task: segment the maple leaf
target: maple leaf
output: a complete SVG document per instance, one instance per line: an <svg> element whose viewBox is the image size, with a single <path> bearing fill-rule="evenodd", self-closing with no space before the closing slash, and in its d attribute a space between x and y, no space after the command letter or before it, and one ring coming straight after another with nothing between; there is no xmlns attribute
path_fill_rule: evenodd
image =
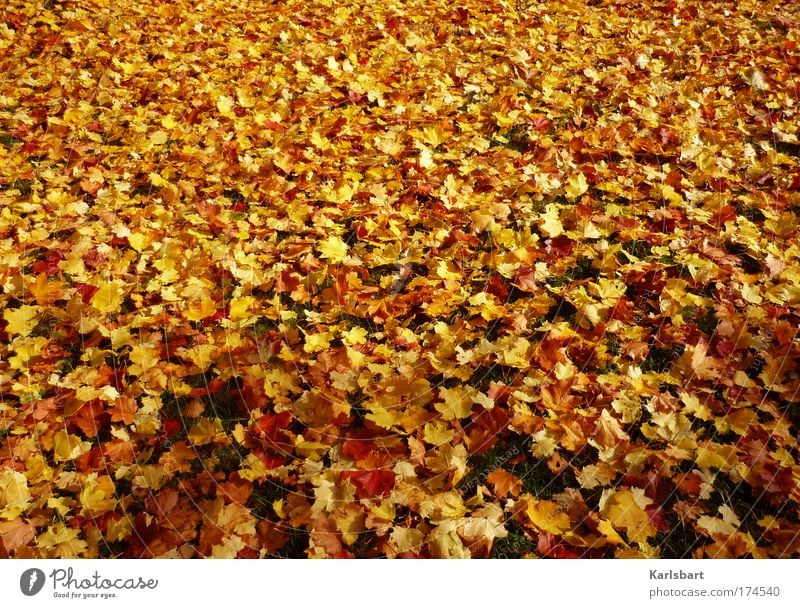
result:
<svg viewBox="0 0 800 608"><path fill-rule="evenodd" d="M34 526L18 518L13 520L0 522L0 543L2 543L2 548L6 555L12 554L17 548L25 546L32 541L35 536L36 530Z"/></svg>
<svg viewBox="0 0 800 608"><path fill-rule="evenodd" d="M222 429L221 422L219 418L210 419L206 418L202 418L193 425L189 431L188 436L193 445L199 446L211 443L225 443L227 438Z"/></svg>
<svg viewBox="0 0 800 608"><path fill-rule="evenodd" d="M338 237L334 236L330 236L319 245L320 254L323 259L327 259L334 263L340 263L345 260L348 252L347 244Z"/></svg>
<svg viewBox="0 0 800 608"><path fill-rule="evenodd" d="M114 509L117 505L116 488L112 479L108 476L99 476L95 473L90 473L86 479L80 494L80 501L85 510L93 516L97 516Z"/></svg>
<svg viewBox="0 0 800 608"><path fill-rule="evenodd" d="M563 233L564 229L560 219L559 211L557 206L551 203L547 208L546 212L540 221L539 226L540 229L544 235L552 238L557 237Z"/></svg>
<svg viewBox="0 0 800 608"><path fill-rule="evenodd" d="M8 469L4 469L0 474L0 519L13 520L26 510L31 500L31 495L27 480L24 474Z"/></svg>
<svg viewBox="0 0 800 608"><path fill-rule="evenodd" d="M64 293L64 284L58 281L48 281L47 274L40 273L33 284L28 287L30 291L39 306L48 306L61 299Z"/></svg>
<svg viewBox="0 0 800 608"><path fill-rule="evenodd" d="M643 491L639 489L625 489L623 490L612 490L607 496L600 511L615 529L621 529L626 531L628 538L635 542L645 542L657 532L645 508L652 503L651 499L645 496Z"/></svg>
<svg viewBox="0 0 800 608"><path fill-rule="evenodd" d="M72 558L84 556L89 548L88 543L79 537L80 531L75 529L69 528L65 523L55 523L47 528L43 533L39 534L36 538L36 544L44 556L51 557L68 558Z"/></svg>
<svg viewBox="0 0 800 608"><path fill-rule="evenodd" d="M113 280L107 282L100 286L91 298L90 304L97 310L102 313L106 313L117 312L125 297L125 286L123 282L118 280Z"/></svg>
<svg viewBox="0 0 800 608"><path fill-rule="evenodd" d="M459 536L466 542L471 555L481 555L489 558L495 539L503 539L508 537L508 532L504 525L504 515L502 509L494 504L489 504L474 511L470 515L458 529Z"/></svg>
<svg viewBox="0 0 800 608"><path fill-rule="evenodd" d="M487 475L487 480L494 488L495 495L500 499L508 495L519 496L522 488L521 480L517 477L502 468L497 468Z"/></svg>
<svg viewBox="0 0 800 608"><path fill-rule="evenodd" d="M568 198L575 200L588 190L588 184L585 175L581 172L575 172L568 180L567 186L564 188Z"/></svg>
<svg viewBox="0 0 800 608"><path fill-rule="evenodd" d="M572 524L569 515L563 512L558 504L552 501L544 500L528 499L527 506L525 512L528 516L531 522L537 529L557 535L563 534L572 528Z"/></svg>
<svg viewBox="0 0 800 608"><path fill-rule="evenodd" d="M353 482L360 498L372 498L387 495L394 486L395 480L395 473L391 471L372 470L368 471L343 471L342 478Z"/></svg>
<svg viewBox="0 0 800 608"><path fill-rule="evenodd" d="M13 334L17 334L24 337L30 335L33 331L37 323L36 320L42 308L41 306L31 306L23 305L15 309L8 309L3 312L3 318L7 321L6 331Z"/></svg>
<svg viewBox="0 0 800 608"><path fill-rule="evenodd" d="M465 418L470 414L472 407L472 402L469 391L464 387L455 387L451 389L443 388L439 388L439 396L442 401L434 403L434 407L441 413L444 420L451 420Z"/></svg>
<svg viewBox="0 0 800 608"><path fill-rule="evenodd" d="M85 453L90 449L91 445L90 443L82 441L78 436L69 434L66 430L60 430L53 436L53 444L54 458L56 462L72 460Z"/></svg>

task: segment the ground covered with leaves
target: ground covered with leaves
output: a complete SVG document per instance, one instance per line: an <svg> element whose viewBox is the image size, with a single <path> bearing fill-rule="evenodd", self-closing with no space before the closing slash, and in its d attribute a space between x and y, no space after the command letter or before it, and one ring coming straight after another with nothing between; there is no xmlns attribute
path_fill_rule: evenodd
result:
<svg viewBox="0 0 800 608"><path fill-rule="evenodd" d="M800 11L794 2L418 0L191 0L4 0L0 22L0 556L29 557L352 557L775 557L800 555L800 340L798 77L800 73Z"/></svg>

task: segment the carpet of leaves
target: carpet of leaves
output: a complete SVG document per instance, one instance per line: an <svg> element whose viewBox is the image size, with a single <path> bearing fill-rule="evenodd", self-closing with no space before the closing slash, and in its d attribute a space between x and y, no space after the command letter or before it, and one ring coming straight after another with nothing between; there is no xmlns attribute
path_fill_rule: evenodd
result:
<svg viewBox="0 0 800 608"><path fill-rule="evenodd" d="M800 340L798 77L800 73L800 5L789 1L477 0L226 0L4 0L0 19L0 557L521 557L775 557L800 555Z"/></svg>

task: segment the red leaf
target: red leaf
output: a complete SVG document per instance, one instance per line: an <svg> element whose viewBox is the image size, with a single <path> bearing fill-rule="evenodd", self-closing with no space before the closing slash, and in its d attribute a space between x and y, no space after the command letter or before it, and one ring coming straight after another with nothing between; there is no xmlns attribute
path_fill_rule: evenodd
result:
<svg viewBox="0 0 800 608"><path fill-rule="evenodd" d="M175 418L163 420L162 427L162 431L166 438L166 439L170 439L179 432L183 425L182 420Z"/></svg>
<svg viewBox="0 0 800 608"><path fill-rule="evenodd" d="M508 295L509 291L508 287L504 283L500 275L494 274L487 283L485 289L489 293L496 296L501 301L505 301Z"/></svg>
<svg viewBox="0 0 800 608"><path fill-rule="evenodd" d="M542 131L546 131L552 126L552 122L545 116L539 116L533 119L533 125L537 130Z"/></svg>
<svg viewBox="0 0 800 608"><path fill-rule="evenodd" d="M377 448L374 442L366 440L349 440L351 439L345 441L342 447L342 453L356 460L361 460L365 458Z"/></svg>
<svg viewBox="0 0 800 608"><path fill-rule="evenodd" d="M94 295L99 289L99 288L92 285L79 282L74 282L73 285L80 294L81 294L83 303L88 304Z"/></svg>
<svg viewBox="0 0 800 608"><path fill-rule="evenodd" d="M391 471L371 470L369 471L346 471L342 473L342 478L352 481L356 488L358 496L362 499L388 495L394 487L395 479L395 474Z"/></svg>
<svg viewBox="0 0 800 608"><path fill-rule="evenodd" d="M573 249L574 243L570 238L565 235L559 235L559 236L545 241L547 253L555 256L556 257L562 257L571 254Z"/></svg>
<svg viewBox="0 0 800 608"><path fill-rule="evenodd" d="M574 559L582 556L566 546L552 534L548 533L543 533L539 535L537 546L537 550L543 557L561 559Z"/></svg>
<svg viewBox="0 0 800 608"><path fill-rule="evenodd" d="M258 449L251 452L258 457L266 466L269 469L274 469L284 465L287 461L286 457L269 454L263 450L258 450Z"/></svg>
<svg viewBox="0 0 800 608"><path fill-rule="evenodd" d="M224 386L225 382L218 378L216 378L208 382L206 386L193 388L190 393L190 396L196 398L214 395L220 392Z"/></svg>

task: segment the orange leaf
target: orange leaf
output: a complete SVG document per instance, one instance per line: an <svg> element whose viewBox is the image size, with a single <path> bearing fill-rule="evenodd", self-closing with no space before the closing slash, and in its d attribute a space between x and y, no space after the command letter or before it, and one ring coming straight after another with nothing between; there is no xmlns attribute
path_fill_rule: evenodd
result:
<svg viewBox="0 0 800 608"><path fill-rule="evenodd" d="M520 479L512 474L501 468L496 468L487 475L487 480L494 488L494 493L498 498L502 498L508 495L519 496L522 487Z"/></svg>

